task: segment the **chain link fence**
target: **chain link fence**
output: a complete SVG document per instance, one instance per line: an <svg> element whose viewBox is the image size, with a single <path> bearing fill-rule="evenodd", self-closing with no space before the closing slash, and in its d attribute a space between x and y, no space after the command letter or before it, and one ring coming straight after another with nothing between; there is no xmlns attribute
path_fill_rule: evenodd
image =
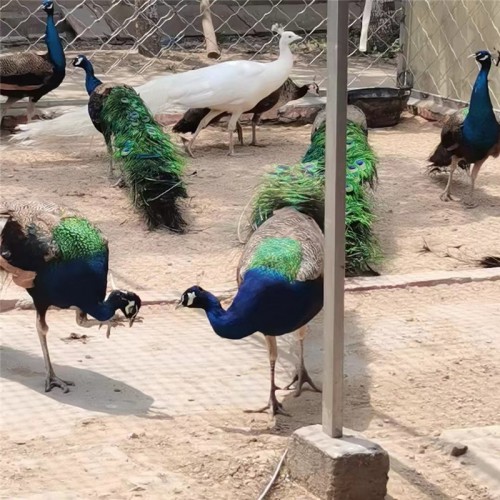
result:
<svg viewBox="0 0 500 500"><path fill-rule="evenodd" d="M99 73L119 81L138 84L157 74L169 71L184 71L212 63L214 55L222 60L240 58L265 60L276 57L278 51L277 36L270 29L275 22L302 35L304 40L294 49L297 56L294 76L300 81L315 80L324 88L326 76L326 0L58 0L56 7L56 20L68 58L82 51L93 60ZM420 95L432 95L460 101L468 101L476 72L475 61L466 57L480 48L500 48L500 1L494 0L373 0L372 12L366 52L360 52L359 46L364 0L350 2L349 38L349 87L395 86L406 69L412 77L409 82ZM45 16L38 0L3 0L0 7L0 41L2 54L22 50L44 50L43 40ZM203 28L204 7L209 9L213 23L216 54L207 52L206 35ZM494 106L500 110L500 80L491 78L491 89ZM70 68L66 82L81 86L81 76Z"/></svg>
<svg viewBox="0 0 500 500"><path fill-rule="evenodd" d="M111 75L118 81L141 75L146 78L160 72L171 71L183 71L209 64L212 60L207 56L206 40L203 28L204 4L208 4L221 60L240 58L265 60L276 56L278 52L277 36L270 29L276 23L303 36L303 41L294 49L297 59L294 75L299 80L314 79L324 87L326 75L326 0L188 0L59 0L56 5L56 21L68 58L77 53L83 52L92 59L101 74ZM399 50L398 40L403 11L401 1L375 0L368 38L368 51L362 54L358 49L364 0L350 2L350 44L349 48L350 66L349 87L394 85L396 81L396 56ZM20 50L44 50L43 36L45 15L38 0L3 0L0 8L2 53ZM71 81L73 70L69 67L68 76Z"/></svg>
<svg viewBox="0 0 500 500"><path fill-rule="evenodd" d="M463 102L469 102L472 87L477 74L477 66L474 59L467 57L479 50L487 49L496 54L495 48L500 50L500 2L496 0L457 0L453 1L431 0L405 0L406 17L401 36L406 60L406 67L413 76L413 88L424 97L430 95ZM494 107L500 111L500 79L493 70L490 79L490 92Z"/></svg>

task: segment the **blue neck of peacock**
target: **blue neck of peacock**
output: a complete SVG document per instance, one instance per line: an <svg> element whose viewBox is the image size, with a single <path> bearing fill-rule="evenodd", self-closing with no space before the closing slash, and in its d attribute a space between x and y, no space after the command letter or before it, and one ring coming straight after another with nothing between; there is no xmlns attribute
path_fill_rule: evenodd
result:
<svg viewBox="0 0 500 500"><path fill-rule="evenodd" d="M495 116L489 93L488 82L488 76L491 66L491 61L486 61L481 64L481 69L476 79L473 89L468 114L466 118L467 122L476 122L483 123L488 120L492 119L496 122Z"/></svg>
<svg viewBox="0 0 500 500"><path fill-rule="evenodd" d="M46 32L46 43L50 60L54 66L56 71L65 73L66 61L63 46L54 22L53 13L47 13Z"/></svg>
<svg viewBox="0 0 500 500"><path fill-rule="evenodd" d="M252 334L256 331L250 321L240 314L231 306L228 310L224 310L219 301L212 293L204 291L202 307L205 311L212 327L216 334L223 338L235 340L242 339Z"/></svg>
<svg viewBox="0 0 500 500"><path fill-rule="evenodd" d="M94 90L100 85L102 84L102 81L97 78L94 74L94 70L92 64L88 60L84 62L83 68L86 73L86 77L85 84L88 95L91 95Z"/></svg>
<svg viewBox="0 0 500 500"><path fill-rule="evenodd" d="M81 308L84 312L90 315L94 318L99 321L106 321L112 318L117 310L119 309L121 304L115 300L107 298L107 300L94 304L83 306Z"/></svg>

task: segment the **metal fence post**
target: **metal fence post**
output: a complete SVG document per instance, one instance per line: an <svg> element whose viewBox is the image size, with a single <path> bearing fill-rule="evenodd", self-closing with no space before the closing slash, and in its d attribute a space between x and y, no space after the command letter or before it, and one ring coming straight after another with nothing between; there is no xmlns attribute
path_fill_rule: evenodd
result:
<svg viewBox="0 0 500 500"><path fill-rule="evenodd" d="M326 137L325 189L325 238L324 355L324 374L322 419L323 431L331 437L337 438L342 436L343 420L343 369L344 347L344 291L345 269L345 193L346 171L345 165L346 151L347 78L348 32L348 0L329 0L328 5L327 38L327 65L328 71Z"/></svg>

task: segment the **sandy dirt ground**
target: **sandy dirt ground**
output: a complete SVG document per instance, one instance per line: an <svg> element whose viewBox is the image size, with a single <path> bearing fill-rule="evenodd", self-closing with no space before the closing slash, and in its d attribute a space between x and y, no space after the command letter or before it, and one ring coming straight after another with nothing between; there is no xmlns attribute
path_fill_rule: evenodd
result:
<svg viewBox="0 0 500 500"><path fill-rule="evenodd" d="M238 157L226 157L227 135L223 129L213 127L202 134L196 153L198 158L188 161L187 176L189 199L183 208L189 223L189 233L181 236L162 231L148 232L139 217L130 207L126 191L111 187L107 177L106 153L101 136L96 136L89 142L55 141L36 151L19 146L5 150L2 156L2 196L8 199L31 197L62 203L78 210L99 225L110 240L111 268L119 286L140 290L182 291L193 283L220 290L234 286L234 270L241 248L237 234L240 218L263 174L271 170L276 163L291 163L298 160L307 148L311 128L266 124L259 129L258 136L262 147L237 147ZM381 273L403 274L427 270L446 270L476 266L475 259L500 252L500 159L490 160L484 165L477 182L477 196L480 206L470 211L458 203L443 203L438 197L446 180L446 174L432 179L425 174L426 157L439 139L439 127L420 118L406 115L395 128L370 130L370 141L379 156L379 185L375 193L374 207L377 218L375 232L380 242L383 259L376 267ZM467 190L468 176L457 175L455 191L459 197ZM432 252L422 251L426 244ZM246 220L243 214L242 229Z"/></svg>
<svg viewBox="0 0 500 500"><path fill-rule="evenodd" d="M298 398L279 391L290 417L279 416L274 423L267 415L243 413L243 409L258 408L268 395L268 365L262 338L256 335L237 343L216 338L201 313L156 305L142 310L143 321L132 328L114 332L108 341L98 330L78 330L69 311L50 311L50 347L57 374L77 383L68 395L55 390L48 394L43 393L43 364L33 325L33 311L12 311L2 315L0 326L2 338L2 417L0 431L1 498L45 499L74 498L128 499L133 498L228 499L255 500L266 485L294 429L321 421L321 395L306 391ZM346 305L345 424L381 444L392 456L388 500L495 500L495 493L486 489L488 472L469 452L458 458L450 456L450 446L439 438L446 429L498 425L500 370L498 327L500 319L497 300L500 290L499 283L474 284L348 294ZM321 315L313 323L306 344L306 364L314 380L322 380ZM289 379L293 369L295 344L292 335L279 339L280 353L277 382L284 385ZM310 500L313 498L290 480L285 466L269 499ZM500 459L490 447L492 465L500 469ZM68 340L70 332L89 335L86 339Z"/></svg>
<svg viewBox="0 0 500 500"><path fill-rule="evenodd" d="M264 402L267 396L267 360L262 342L234 343L218 342L203 317L194 320L186 311L174 320L168 307L148 307L143 309L144 322L105 343L102 331L91 331L83 341L68 341L69 332L81 333L69 312L50 312L51 348L56 365L79 385L68 395L42 393L43 367L31 311L10 311L1 315L2 345L2 421L0 445L1 498L110 498L255 499L268 481L295 428L320 421L320 396L306 391L298 400L286 394L284 404L293 416L272 422L265 416L243 414L242 409ZM499 284L486 284L349 295L347 304L346 393L346 426L363 432L391 451L390 498L401 500L493 500L475 474L471 457L451 458L438 437L444 429L491 425L498 420L498 298ZM107 161L102 139L96 136L91 143L59 140L35 151L19 145L2 150L1 196L7 199L36 198L71 205L99 225L110 241L111 267L118 287L179 293L194 283L219 290L234 287L235 267L241 248L237 235L238 221L263 173L278 163L291 163L299 159L309 143L310 128L265 124L258 131L262 147L237 147L238 157L226 157L226 133L215 127L203 133L198 144L197 158L188 162L188 187L190 198L183 207L191 230L181 237L164 231L148 232L129 204L125 191L111 187L106 175ZM477 193L480 206L472 210L438 200L446 178L425 175L425 159L439 139L438 126L406 114L396 128L370 131L370 140L380 158L380 182L375 195L376 231L384 258L376 267L382 273L394 274L476 267L475 258L500 252L500 160L489 160L479 175ZM308 346L308 363L314 377L321 378L321 316L314 323ZM285 468L271 499L310 500L310 496L287 478ZM283 339L279 380L287 383L293 361L291 340ZM464 193L468 179L462 175L456 181L456 195ZM425 243L432 251L421 251Z"/></svg>

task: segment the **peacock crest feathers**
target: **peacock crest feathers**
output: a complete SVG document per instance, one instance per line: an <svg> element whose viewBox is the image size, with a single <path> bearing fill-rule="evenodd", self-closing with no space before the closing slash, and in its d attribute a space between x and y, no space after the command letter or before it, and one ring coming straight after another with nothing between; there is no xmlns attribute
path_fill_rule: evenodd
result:
<svg viewBox="0 0 500 500"><path fill-rule="evenodd" d="M120 161L126 183L130 186L133 204L143 212L150 227L166 226L173 230L182 231L185 223L176 204L176 198L187 198L186 190L182 177L185 167L185 159L154 119L140 97L131 87L119 86L111 89L103 105L102 120L103 132L113 137L115 152L114 156Z"/></svg>
<svg viewBox="0 0 500 500"><path fill-rule="evenodd" d="M290 238L266 238L256 248L249 266L249 269L259 268L278 273L291 281L296 279L300 269L303 257L301 244L297 240Z"/></svg>

